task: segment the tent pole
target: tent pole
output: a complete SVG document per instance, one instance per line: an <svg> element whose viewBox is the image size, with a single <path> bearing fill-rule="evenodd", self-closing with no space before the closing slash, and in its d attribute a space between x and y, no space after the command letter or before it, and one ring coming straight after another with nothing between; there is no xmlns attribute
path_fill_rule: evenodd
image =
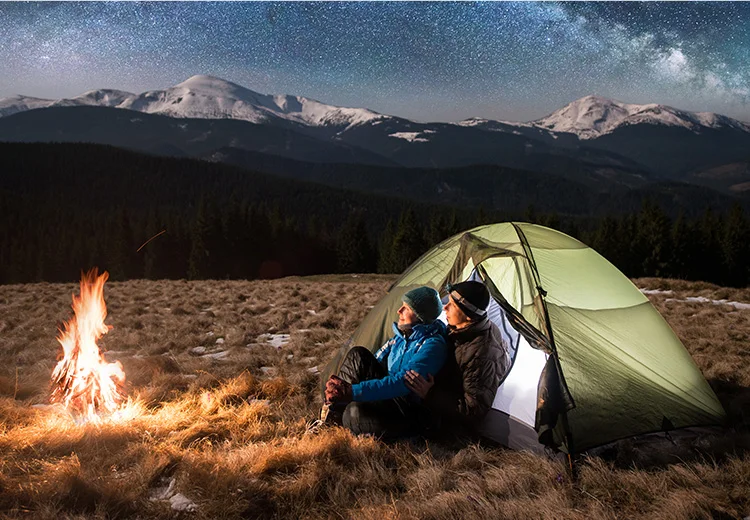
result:
<svg viewBox="0 0 750 520"><path fill-rule="evenodd" d="M532 272L541 303L544 314L545 325L549 335L549 341L552 348L552 352L562 388L566 397L567 404L571 409L576 406L566 384L554 339L554 336L546 301L546 297L547 293L541 285L541 280L533 255L533 253L526 237L519 225L513 222L512 225L516 231L522 246L527 256ZM565 407L560 415L563 423L563 429L567 446L568 453L571 460L575 453L572 435L569 426L567 419L567 410Z"/></svg>

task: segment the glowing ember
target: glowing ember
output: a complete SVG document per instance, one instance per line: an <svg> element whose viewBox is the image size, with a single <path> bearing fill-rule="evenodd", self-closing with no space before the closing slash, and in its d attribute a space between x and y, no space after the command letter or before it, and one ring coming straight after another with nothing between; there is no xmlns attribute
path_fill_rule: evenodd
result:
<svg viewBox="0 0 750 520"><path fill-rule="evenodd" d="M51 403L62 403L68 410L84 421L97 421L100 413L109 414L117 410L124 398L122 386L126 378L120 362L109 363L104 360L96 341L112 328L104 323L107 313L103 295L103 286L108 277L107 271L99 276L96 268L82 275L80 286L80 296L73 295L73 308L75 315L64 327L57 339L63 347L63 356L52 373L52 388Z"/></svg>

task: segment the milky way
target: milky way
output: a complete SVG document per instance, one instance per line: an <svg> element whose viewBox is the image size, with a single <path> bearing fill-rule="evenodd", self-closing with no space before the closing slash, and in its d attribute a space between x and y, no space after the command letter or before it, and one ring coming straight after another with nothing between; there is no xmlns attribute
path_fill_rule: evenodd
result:
<svg viewBox="0 0 750 520"><path fill-rule="evenodd" d="M0 3L0 97L21 94L47 98L71 97L92 89L113 88L139 93L150 89L167 88L195 74L212 74L263 93L303 95L334 105L367 107L377 111L422 120L458 120L473 116L511 120L537 119L579 97L592 93L630 103L661 103L689 110L718 112L750 122L750 4L724 3L311 3L84 3Z"/></svg>

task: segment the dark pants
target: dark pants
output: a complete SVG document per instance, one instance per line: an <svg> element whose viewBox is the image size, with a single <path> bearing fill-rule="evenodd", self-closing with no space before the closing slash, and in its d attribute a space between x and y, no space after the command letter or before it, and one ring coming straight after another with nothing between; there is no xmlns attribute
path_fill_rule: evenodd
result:
<svg viewBox="0 0 750 520"><path fill-rule="evenodd" d="M421 425L424 414L422 407L410 401L405 396L392 399L366 402L350 402L343 411L342 424L356 434L373 434L386 440L390 440L420 434L422 429ZM389 375L386 369L369 350L358 345L349 350L342 364L338 374L340 378L352 384L372 379L379 379Z"/></svg>

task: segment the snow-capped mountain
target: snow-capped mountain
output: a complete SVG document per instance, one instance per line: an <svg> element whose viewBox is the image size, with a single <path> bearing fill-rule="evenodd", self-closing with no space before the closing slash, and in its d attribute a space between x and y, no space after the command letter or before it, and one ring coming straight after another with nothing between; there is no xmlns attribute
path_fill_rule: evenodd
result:
<svg viewBox="0 0 750 520"><path fill-rule="evenodd" d="M0 99L0 117L7 116L20 112L41 108L46 108L52 106L93 106L118 107L131 99L136 97L135 94L117 90L109 89L101 89L89 91L74 98L65 98L57 100L53 100L22 96L15 96Z"/></svg>
<svg viewBox="0 0 750 520"><path fill-rule="evenodd" d="M0 99L0 117L7 116L20 112L48 107L54 103L54 100L43 99L19 95Z"/></svg>
<svg viewBox="0 0 750 520"><path fill-rule="evenodd" d="M98 90L92 90L73 98L54 101L50 106L93 106L120 107L120 106L136 97L136 95L128 92L111 89L102 89Z"/></svg>
<svg viewBox="0 0 750 520"><path fill-rule="evenodd" d="M520 135L518 128L521 127L531 127L532 125L528 123L514 122L510 122L494 120L477 117L474 117L455 123L460 126L479 128L486 130L513 133Z"/></svg>
<svg viewBox="0 0 750 520"><path fill-rule="evenodd" d="M694 132L699 132L704 129L731 129L750 132L750 125L722 115L706 112L693 113L658 104L648 104L642 105L625 103L591 95L577 100L541 119L530 123L535 126L553 131L574 133L582 139L594 139L624 126L639 124L661 125L685 128Z"/></svg>
<svg viewBox="0 0 750 520"><path fill-rule="evenodd" d="M329 105L302 96L261 94L223 79L205 75L196 75L173 87L162 91L152 91L142 94L133 100L123 104L120 108L128 108L149 113L168 115L174 117L203 118L228 118L260 123L276 118L284 119L310 126L349 126L384 117L367 109L338 107Z"/></svg>
<svg viewBox="0 0 750 520"><path fill-rule="evenodd" d="M258 123L270 122L279 119L292 121L307 126L325 126L346 127L388 117L366 109L331 106L302 96L261 94L223 79L205 75L196 75L179 84L164 90L153 90L138 95L116 90L93 90L71 99L48 100L19 96L0 99L0 117L18 112L51 106L68 106L87 105L113 107L180 118L219 119L235 119Z"/></svg>
<svg viewBox="0 0 750 520"><path fill-rule="evenodd" d="M167 89L134 94L117 90L93 90L71 99L47 100L22 96L0 99L0 132L6 140L34 141L61 140L95 142L186 156L230 147L272 154L303 161L356 162L414 167L443 168L488 164L553 173L593 168L630 182L644 174L679 179L693 171L747 160L750 147L750 125L728 117L711 113L695 113L655 104L635 105L595 96L583 97L541 119L529 122L508 122L474 118L455 123L422 123L361 108L338 107L300 96L262 94L219 78L200 74ZM76 107L90 107L83 119L97 120L99 125L93 135L80 122ZM131 142L134 135L150 135L148 142ZM259 140L253 132L268 133L269 139ZM133 116L131 110L154 116L145 121L145 116ZM37 109L50 107L50 114ZM241 120L255 124L242 126Z"/></svg>
<svg viewBox="0 0 750 520"><path fill-rule="evenodd" d="M329 127L342 131L353 126L399 120L405 123L414 123L402 118L377 113L368 109L338 107L300 96L262 94L225 80L207 75L196 75L170 88L145 92L139 95L108 89L90 91L71 99L48 100L23 96L17 96L0 99L0 117L28 110L50 106L67 106L86 105L114 107L181 118L220 119L235 119L258 123L289 121L309 127ZM460 126L546 139L556 139L559 133L576 134L580 139L591 140L612 132L621 127L638 124L647 124L680 127L696 132L706 129L728 129L750 132L750 125L725 116L707 112L696 113L656 104L630 104L592 95L577 100L541 119L529 122L512 122L473 118L456 123Z"/></svg>
<svg viewBox="0 0 750 520"><path fill-rule="evenodd" d="M552 130L538 126L532 123L500 121L486 119L477 117L473 117L456 123L459 126L478 129L486 131L510 134L521 136L560 146L565 146L569 144L575 145L578 139L574 134L557 132Z"/></svg>

